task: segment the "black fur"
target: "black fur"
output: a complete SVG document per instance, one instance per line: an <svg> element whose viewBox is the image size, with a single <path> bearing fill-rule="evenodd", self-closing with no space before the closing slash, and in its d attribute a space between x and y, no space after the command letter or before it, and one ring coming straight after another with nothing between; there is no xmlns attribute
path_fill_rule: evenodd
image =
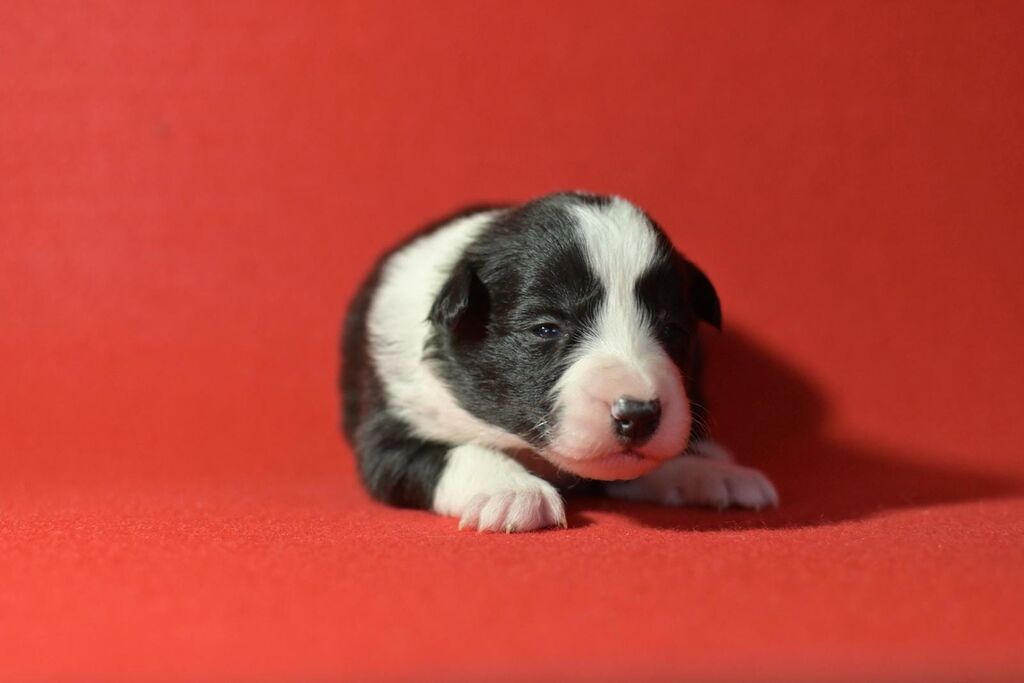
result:
<svg viewBox="0 0 1024 683"><path fill-rule="evenodd" d="M342 429L354 449L361 477L369 492L380 501L396 506L427 509L445 464L445 454L450 446L417 438L404 423L388 414L384 391L373 359L368 351L368 342L365 325L372 296L379 284L382 269L391 256L416 239L431 233L456 219L499 207L479 205L467 208L430 223L380 257L352 300L345 318L342 335L342 363L339 381L342 397Z"/></svg>
<svg viewBox="0 0 1024 683"><path fill-rule="evenodd" d="M467 249L457 263L428 313L434 330L423 352L463 408L483 421L518 435L539 448L551 437L549 431L539 427L552 408L551 389L565 368L565 358L580 341L582 330L592 322L603 295L602 284L590 271L580 244L571 238L574 219L566 208L572 203L604 204L611 200L593 195L567 194L550 196L501 213ZM493 207L476 207L435 222L381 258L351 303L343 334L343 366L341 376L345 433L354 447L363 479L372 496L397 506L429 508L451 445L418 439L402 421L390 413L375 363L368 353L365 324L371 298L378 285L383 263L405 244L460 217ZM705 421L699 382L698 320L721 326L720 304L712 284L698 268L677 253L656 223L663 257L637 282L637 296L658 324L659 339L686 378L697 437ZM538 337L533 330L542 323L555 323L566 332L555 340Z"/></svg>
<svg viewBox="0 0 1024 683"><path fill-rule="evenodd" d="M602 295L602 286L589 271L579 244L566 238L572 228L571 217L556 204L532 204L506 214L487 230L486 239L479 239L469 247L435 304L435 311L449 311L461 305L462 315L447 326L441 316L433 318L438 327L431 346L436 370L447 383L460 404L472 414L511 433L524 435L532 445L542 446L549 433L535 428L552 408L550 391L563 370L565 356L579 343L583 328L594 316ZM546 322L558 323L567 333L563 339L540 339L530 330ZM517 296L500 295L515 292Z"/></svg>

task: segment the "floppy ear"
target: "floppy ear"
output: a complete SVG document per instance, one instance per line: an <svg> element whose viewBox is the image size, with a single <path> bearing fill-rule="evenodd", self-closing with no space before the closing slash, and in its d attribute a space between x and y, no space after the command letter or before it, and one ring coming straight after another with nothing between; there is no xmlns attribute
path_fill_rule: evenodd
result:
<svg viewBox="0 0 1024 683"><path fill-rule="evenodd" d="M486 288L471 265L464 260L457 264L449 278L441 289L430 310L429 320L437 326L447 329L460 338L483 336L490 308L490 301Z"/></svg>
<svg viewBox="0 0 1024 683"><path fill-rule="evenodd" d="M688 262L690 273L690 290L695 313L699 319L711 325L720 331L722 327L721 308L717 293L713 285L705 273L692 262Z"/></svg>

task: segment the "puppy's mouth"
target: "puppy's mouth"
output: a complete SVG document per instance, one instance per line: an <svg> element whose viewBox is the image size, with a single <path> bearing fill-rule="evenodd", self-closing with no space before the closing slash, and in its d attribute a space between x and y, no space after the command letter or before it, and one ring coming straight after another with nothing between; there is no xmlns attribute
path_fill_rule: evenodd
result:
<svg viewBox="0 0 1024 683"><path fill-rule="evenodd" d="M656 462L653 458L641 452L630 449L612 452L602 455L593 456L582 460L576 461L582 466L595 466L609 464L627 464L632 463L641 464L645 462Z"/></svg>
<svg viewBox="0 0 1024 683"><path fill-rule="evenodd" d="M627 449L583 458L570 458L550 453L546 457L561 470L586 478L600 480L614 480L633 479L655 468L662 462L658 459L633 449Z"/></svg>

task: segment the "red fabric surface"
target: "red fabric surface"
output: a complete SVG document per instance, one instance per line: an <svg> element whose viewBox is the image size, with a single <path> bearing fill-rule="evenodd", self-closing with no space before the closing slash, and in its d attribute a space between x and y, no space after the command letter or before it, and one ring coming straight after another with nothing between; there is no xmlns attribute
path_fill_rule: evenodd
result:
<svg viewBox="0 0 1024 683"><path fill-rule="evenodd" d="M1020 458L1024 325L1022 126L1024 119L1024 6L1019 3L40 3L0 6L0 678L7 680L418 680L951 679L1024 678L1024 461ZM362 492L336 428L336 335L343 306L376 255L418 224L470 201L521 199L565 187L620 193L648 208L715 281L724 302L727 333L712 341L710 391L720 438L775 479L784 501L778 512L722 513L581 500L570 504L570 530L516 536L458 533L453 520L377 507Z"/></svg>

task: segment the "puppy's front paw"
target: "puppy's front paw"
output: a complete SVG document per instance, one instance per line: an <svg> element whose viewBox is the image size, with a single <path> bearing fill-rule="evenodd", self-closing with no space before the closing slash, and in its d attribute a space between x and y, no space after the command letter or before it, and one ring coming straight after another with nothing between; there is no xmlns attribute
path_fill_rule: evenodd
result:
<svg viewBox="0 0 1024 683"><path fill-rule="evenodd" d="M505 490L474 495L468 502L462 512L459 525L460 529L468 528L483 531L523 532L554 526L567 527L563 501L554 488L544 482L537 481L541 486L516 490Z"/></svg>
<svg viewBox="0 0 1024 683"><path fill-rule="evenodd" d="M683 456L669 461L653 472L635 480L610 484L608 488L609 494L617 498L676 506L693 505L714 507L722 509L732 506L756 509L779 506L779 498L775 487L760 471L723 460L692 456Z"/></svg>
<svg viewBox="0 0 1024 683"><path fill-rule="evenodd" d="M459 528L484 531L524 532L551 526L566 526L564 504L559 494L551 484L527 471L520 463L500 452L470 444L454 448L449 452L446 467L438 483L433 502L433 510L441 514L460 518Z"/></svg>

